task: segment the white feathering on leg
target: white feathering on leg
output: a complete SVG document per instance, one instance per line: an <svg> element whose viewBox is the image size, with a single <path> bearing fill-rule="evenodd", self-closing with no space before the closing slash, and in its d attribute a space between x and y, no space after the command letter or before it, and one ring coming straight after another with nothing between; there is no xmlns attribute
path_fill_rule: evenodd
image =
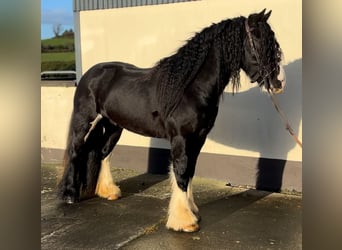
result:
<svg viewBox="0 0 342 250"><path fill-rule="evenodd" d="M187 195L187 192L182 191L178 186L172 167L171 166L170 177L171 181L172 191L169 207L168 216L168 220L166 226L168 228L177 231L192 232L196 231L200 228L197 223L197 217L193 213L191 209Z"/></svg>
<svg viewBox="0 0 342 250"><path fill-rule="evenodd" d="M105 198L109 200L115 200L121 197L121 191L119 187L114 183L110 170L109 158L110 156L109 154L101 163L101 167L98 179L95 193L100 197Z"/></svg>
<svg viewBox="0 0 342 250"><path fill-rule="evenodd" d="M197 215L198 215L199 211L199 210L196 204L195 203L193 195L192 186L192 179L190 178L187 191L187 196L191 210Z"/></svg>

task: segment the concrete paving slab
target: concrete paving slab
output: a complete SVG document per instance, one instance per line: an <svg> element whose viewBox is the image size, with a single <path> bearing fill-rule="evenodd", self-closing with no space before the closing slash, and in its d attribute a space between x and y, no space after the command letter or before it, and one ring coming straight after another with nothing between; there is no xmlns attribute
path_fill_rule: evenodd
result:
<svg viewBox="0 0 342 250"><path fill-rule="evenodd" d="M162 224L150 234L140 238L127 244L123 249L302 249L301 230L301 201L296 197L283 197L283 195L265 194L260 194L253 191L247 191L220 198L199 206L202 218L200 231L195 233L189 234L178 233L167 231Z"/></svg>
<svg viewBox="0 0 342 250"><path fill-rule="evenodd" d="M201 178L194 178L194 197L199 208L202 219L200 223L201 228L199 232L189 234L174 232L165 229L166 216L170 193L169 182L166 175L152 175L126 169L112 168L113 176L120 186L123 196L119 201L109 201L98 198L89 199L76 204L66 205L55 198L57 173L61 170L57 165L42 165L41 210L41 243L42 249L302 249L302 228L301 224L302 212L301 204L302 200L300 195L279 194L234 187L227 187L224 182Z"/></svg>

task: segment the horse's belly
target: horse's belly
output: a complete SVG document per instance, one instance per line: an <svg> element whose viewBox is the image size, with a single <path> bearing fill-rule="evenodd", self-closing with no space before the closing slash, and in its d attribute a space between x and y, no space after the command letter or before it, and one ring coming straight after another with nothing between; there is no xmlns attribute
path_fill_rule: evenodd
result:
<svg viewBox="0 0 342 250"><path fill-rule="evenodd" d="M138 108L129 110L125 112L110 112L109 117L112 122L125 129L130 131L144 136L161 138L165 138L165 130L163 125L159 118L154 117L152 112L151 114L147 113L141 112L141 109Z"/></svg>
<svg viewBox="0 0 342 250"><path fill-rule="evenodd" d="M124 128L131 132L141 135L149 137L160 138L165 138L165 136L163 132L159 130L155 129L148 129L145 127L138 126L140 127L138 127L126 126L122 128Z"/></svg>
<svg viewBox="0 0 342 250"><path fill-rule="evenodd" d="M103 110L113 122L117 124L121 127L135 133L146 136L153 137L157 137L161 138L165 137L164 126L155 107L154 86L147 84L138 84L134 82L120 80L125 83L115 85L115 87L108 96L104 105L103 106Z"/></svg>

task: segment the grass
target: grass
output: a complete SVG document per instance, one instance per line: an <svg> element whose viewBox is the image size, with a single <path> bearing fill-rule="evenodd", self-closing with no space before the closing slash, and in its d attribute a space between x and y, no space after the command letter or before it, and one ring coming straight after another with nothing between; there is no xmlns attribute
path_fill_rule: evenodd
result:
<svg viewBox="0 0 342 250"><path fill-rule="evenodd" d="M60 52L58 53L41 53L41 62L45 62L60 61L62 62L67 61L74 61L75 59L75 53L73 52Z"/></svg>
<svg viewBox="0 0 342 250"><path fill-rule="evenodd" d="M41 52L41 71L52 70L75 70L75 51L73 51L74 47L74 37L67 37L63 36L65 37L60 37L41 40L42 47L42 51L50 51L48 52Z"/></svg>

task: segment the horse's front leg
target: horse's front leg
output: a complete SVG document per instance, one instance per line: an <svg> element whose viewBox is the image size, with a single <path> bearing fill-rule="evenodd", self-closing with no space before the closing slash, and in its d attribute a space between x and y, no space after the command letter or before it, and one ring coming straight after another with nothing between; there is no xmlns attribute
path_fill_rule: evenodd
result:
<svg viewBox="0 0 342 250"><path fill-rule="evenodd" d="M194 209L193 204L191 204L188 195L188 185L191 185L190 180L191 171L189 171L188 166L188 158L186 154L186 143L185 139L181 136L175 136L171 141L171 150L173 162L173 166L170 170L170 175L172 188L172 192L169 207L168 215L168 219L166 225L167 228L177 231L192 232L199 230L198 219L192 210Z"/></svg>

